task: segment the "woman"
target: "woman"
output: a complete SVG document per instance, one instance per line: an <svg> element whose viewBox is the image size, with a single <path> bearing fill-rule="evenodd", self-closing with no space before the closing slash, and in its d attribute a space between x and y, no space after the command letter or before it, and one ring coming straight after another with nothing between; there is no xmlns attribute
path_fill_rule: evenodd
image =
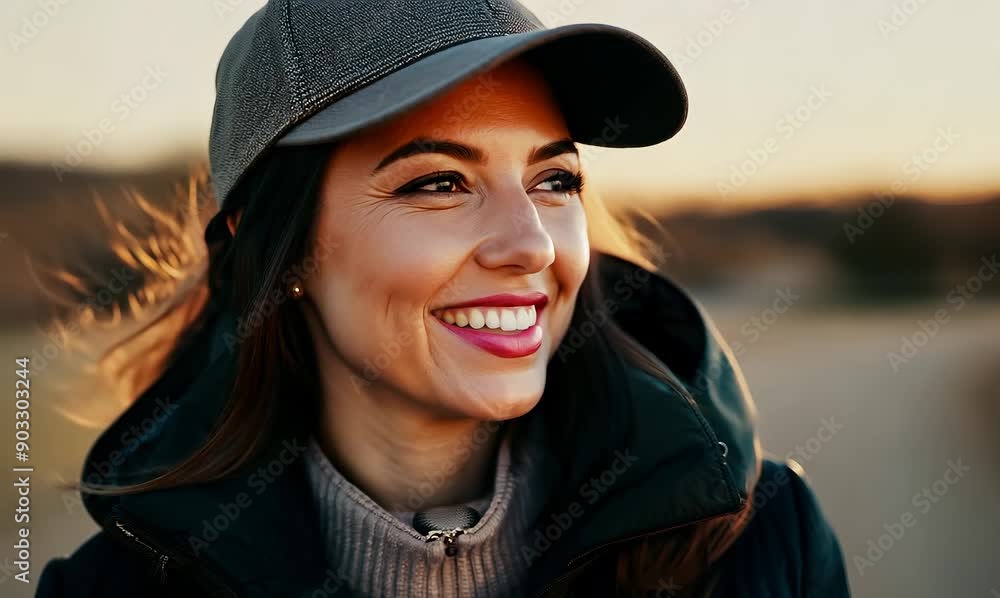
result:
<svg viewBox="0 0 1000 598"><path fill-rule="evenodd" d="M650 145L674 136L686 117L686 95L674 69L654 47L628 31L596 24L544 29L536 17L514 1L360 3L313 0L267 3L233 38L220 61L210 149L212 181L221 209L205 230L210 267L201 293L194 291L173 313L192 314L155 379L93 446L82 478L85 505L103 529L67 559L54 559L42 573L40 596L102 596L847 596L841 549L809 489L792 465L763 459L755 436L752 400L714 328L690 297L657 273L633 233L607 214L594 194L583 193L583 160L575 143L624 147Z"/></svg>

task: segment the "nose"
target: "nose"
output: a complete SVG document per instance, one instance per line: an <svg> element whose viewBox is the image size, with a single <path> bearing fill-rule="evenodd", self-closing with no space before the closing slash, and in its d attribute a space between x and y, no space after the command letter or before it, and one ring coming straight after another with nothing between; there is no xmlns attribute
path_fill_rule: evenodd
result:
<svg viewBox="0 0 1000 598"><path fill-rule="evenodd" d="M491 210L484 228L491 231L488 238L480 244L476 253L476 260L482 267L490 269L509 269L523 273L530 273L542 271L554 262L555 254L553 242L541 219L537 207L523 190L519 189L511 193L505 193L503 199L494 196L486 200L494 203L496 209Z"/></svg>

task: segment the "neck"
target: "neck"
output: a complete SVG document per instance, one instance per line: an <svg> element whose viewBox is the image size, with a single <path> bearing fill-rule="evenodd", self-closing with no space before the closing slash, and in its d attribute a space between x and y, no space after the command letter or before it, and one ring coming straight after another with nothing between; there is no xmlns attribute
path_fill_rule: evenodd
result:
<svg viewBox="0 0 1000 598"><path fill-rule="evenodd" d="M386 510L395 511L418 510L475 500L489 491L493 473L493 459L498 449L501 427L498 423L465 418L450 418L430 412L395 394L383 386L372 384L357 391L347 379L335 380L331 368L325 371L321 420L318 424L317 439L321 448L345 477Z"/></svg>

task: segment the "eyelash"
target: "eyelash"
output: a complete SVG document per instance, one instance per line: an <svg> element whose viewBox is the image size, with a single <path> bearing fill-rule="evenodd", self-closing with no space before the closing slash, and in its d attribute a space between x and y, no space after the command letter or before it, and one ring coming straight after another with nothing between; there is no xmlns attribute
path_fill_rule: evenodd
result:
<svg viewBox="0 0 1000 598"><path fill-rule="evenodd" d="M401 187L393 193L397 195L404 195L418 193L427 193L434 194L443 193L447 194L452 192L443 192L423 190L419 188L438 182L451 182L457 185L464 184L464 178L460 173L453 171L438 171L419 178ZM565 189L560 191L549 191L557 193L579 193L584 187L584 178L582 172L571 172L564 170L559 170L551 176L543 180L542 183L556 180L561 182L565 185Z"/></svg>
<svg viewBox="0 0 1000 598"><path fill-rule="evenodd" d="M577 171L572 173L567 171L561 170L556 173L542 182L547 182L556 179L566 185L565 191L571 193L578 193L583 189L584 183L584 178L582 172Z"/></svg>

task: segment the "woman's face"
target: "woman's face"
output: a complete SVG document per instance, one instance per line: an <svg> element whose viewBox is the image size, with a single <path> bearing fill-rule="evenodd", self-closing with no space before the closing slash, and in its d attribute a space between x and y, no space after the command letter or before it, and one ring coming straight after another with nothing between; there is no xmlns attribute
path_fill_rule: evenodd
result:
<svg viewBox="0 0 1000 598"><path fill-rule="evenodd" d="M546 382L546 366L567 330L578 291L588 267L589 251L584 212L577 188L581 165L560 112L541 77L527 65L514 61L462 84L445 95L341 143L332 154L325 173L315 234L335 250L305 282L308 315L325 381L339 392L388 404L397 401L446 417L508 419L529 411L541 397Z"/></svg>

